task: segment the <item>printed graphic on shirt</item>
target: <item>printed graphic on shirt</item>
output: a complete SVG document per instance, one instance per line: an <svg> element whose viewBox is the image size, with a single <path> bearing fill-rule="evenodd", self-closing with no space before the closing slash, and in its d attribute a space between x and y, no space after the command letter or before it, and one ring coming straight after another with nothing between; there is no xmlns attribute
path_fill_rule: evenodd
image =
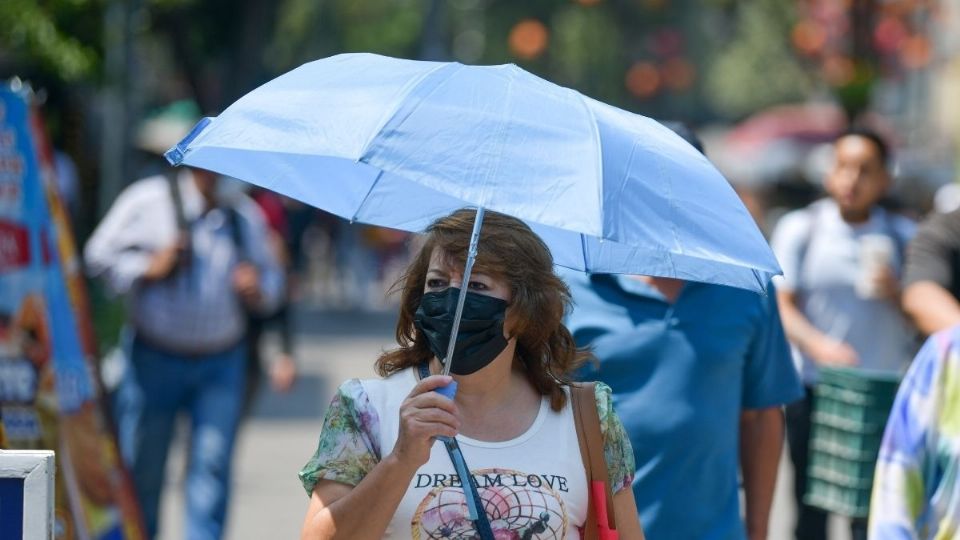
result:
<svg viewBox="0 0 960 540"><path fill-rule="evenodd" d="M561 494L569 491L567 477L547 474L532 474L513 470L492 468L471 471L485 511L496 539L538 540L563 539L568 526L568 514ZM414 481L413 488L431 488L413 515L411 534L413 539L471 539L479 537L469 516L461 479L455 474L418 474Z"/></svg>

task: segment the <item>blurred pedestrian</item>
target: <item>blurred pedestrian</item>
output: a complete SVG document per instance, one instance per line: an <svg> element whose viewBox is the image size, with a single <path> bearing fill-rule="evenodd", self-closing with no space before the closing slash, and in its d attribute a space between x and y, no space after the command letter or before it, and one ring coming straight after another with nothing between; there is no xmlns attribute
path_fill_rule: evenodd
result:
<svg viewBox="0 0 960 540"><path fill-rule="evenodd" d="M864 369L897 373L905 367L914 349L914 333L899 309L900 274L906 244L913 235L915 226L911 220L888 211L877 204L892 185L887 166L889 152L886 143L874 132L854 128L840 136L834 144L834 162L824 182L828 197L784 216L774 231L772 246L783 269L783 279L777 284L782 321L788 337L798 352L798 365L806 390L806 399L787 407L788 440L794 468L794 485L798 514L795 532L797 539L813 540L826 538L827 512L804 503L811 422L812 389L817 380L817 366L856 366ZM855 539L865 536L866 523L855 519L852 525Z"/></svg>
<svg viewBox="0 0 960 540"><path fill-rule="evenodd" d="M927 335L960 324L960 255L960 209L945 214L937 213L932 215L921 224L915 237L908 246L906 267L904 273L903 309L913 320L920 331Z"/></svg>
<svg viewBox="0 0 960 540"><path fill-rule="evenodd" d="M71 226L75 226L80 212L80 181L75 162L67 153L55 148L54 151L54 162L57 191L61 199L70 219Z"/></svg>
<svg viewBox="0 0 960 540"><path fill-rule="evenodd" d="M263 339L267 330L276 330L280 340L280 351L278 355L266 363L271 387L276 392L288 392L297 378L297 366L294 355L293 326L291 307L293 255L288 247L293 243L289 238L292 234L286 208L280 195L262 188L255 188L249 193L265 220L269 247L283 270L285 277L285 288L277 308L268 314L248 312L247 349L247 388L244 405L244 413L250 412L264 374ZM237 244L242 246L242 238L237 238Z"/></svg>
<svg viewBox="0 0 960 540"><path fill-rule="evenodd" d="M245 339L247 311L268 312L277 305L283 290L283 275L270 250L262 217L249 199L224 200L218 195L216 174L198 169L183 169L137 181L122 192L93 234L83 254L91 274L104 278L113 293L126 295L132 339L128 351L129 364L117 390L115 408L121 452L132 473L149 535L157 535L159 505L165 474L165 464L178 413L186 410L191 422L186 490L186 530L182 537L193 539L222 538L228 502L232 453L245 387ZM188 122L172 137L151 141L159 151L170 146L193 125ZM243 246L237 246L232 226L242 229Z"/></svg>
<svg viewBox="0 0 960 540"><path fill-rule="evenodd" d="M775 297L729 287L656 277L589 274L558 269L570 287L575 307L565 321L579 346L591 346L600 363L581 374L604 382L612 388L614 405L630 437L637 468L632 487L645 532L652 538L765 539L785 430L782 406L801 397L801 390L780 322ZM670 126L702 152L698 139L684 126ZM743 478L746 524L741 517L738 468Z"/></svg>
<svg viewBox="0 0 960 540"><path fill-rule="evenodd" d="M914 360L901 385L887 424L875 473L870 514L869 537L881 540L951 539L960 534L960 413L960 326L954 326L932 335Z"/></svg>

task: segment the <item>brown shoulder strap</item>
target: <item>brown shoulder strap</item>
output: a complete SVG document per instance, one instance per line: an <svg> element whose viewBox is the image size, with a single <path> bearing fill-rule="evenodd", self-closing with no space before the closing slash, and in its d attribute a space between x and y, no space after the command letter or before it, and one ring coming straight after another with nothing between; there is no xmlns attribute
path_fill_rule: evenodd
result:
<svg viewBox="0 0 960 540"><path fill-rule="evenodd" d="M586 473L588 492L588 499L592 502L588 504L587 514L584 524L584 540L598 540L597 522L595 506L589 496L590 488L590 483L592 479L592 462L590 458L590 449L585 432L586 428L581 410L584 399L584 393L592 389L593 383L574 383L570 385L571 403L583 466Z"/></svg>
<svg viewBox="0 0 960 540"><path fill-rule="evenodd" d="M611 488L608 476L608 471L604 455L604 447L599 416L596 405L595 383L576 383L570 385L572 406L581 454L588 479L588 491L592 492L591 484L594 480L604 483L608 525L611 530L617 529ZM584 531L586 540L592 540L598 538L599 533L597 529L597 508L591 495Z"/></svg>

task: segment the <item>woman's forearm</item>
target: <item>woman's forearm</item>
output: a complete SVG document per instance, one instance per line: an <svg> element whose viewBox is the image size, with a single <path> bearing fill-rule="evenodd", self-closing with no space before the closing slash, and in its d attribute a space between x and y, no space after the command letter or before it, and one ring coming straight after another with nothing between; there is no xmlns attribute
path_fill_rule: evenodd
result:
<svg viewBox="0 0 960 540"><path fill-rule="evenodd" d="M315 486L301 536L302 540L339 538L360 539L378 539L382 537L418 469L428 461L438 436L455 437L459 428L458 409L454 401L433 391L451 383L453 379L448 375L431 375L419 381L400 407L399 414L400 426L396 442L391 453L379 462L355 487L332 481L322 481Z"/></svg>
<svg viewBox="0 0 960 540"><path fill-rule="evenodd" d="M383 460L356 486L351 488L339 483L322 481L314 490L301 535L301 540L338 539L379 539L383 537L388 525L408 487L418 467L398 460L391 454Z"/></svg>

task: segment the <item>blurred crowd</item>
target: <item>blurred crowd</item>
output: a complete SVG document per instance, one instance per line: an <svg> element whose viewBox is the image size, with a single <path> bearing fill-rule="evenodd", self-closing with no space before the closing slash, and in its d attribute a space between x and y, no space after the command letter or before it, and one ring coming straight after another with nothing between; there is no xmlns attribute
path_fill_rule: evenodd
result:
<svg viewBox="0 0 960 540"><path fill-rule="evenodd" d="M311 2L307 0L104 2L0 2L0 74L19 90L24 76L43 89L31 94L51 139L55 185L83 250L83 270L90 281L100 376L149 538L157 536L166 462L181 417L188 416L185 538L224 537L237 435L262 391L286 394L303 381L304 356L300 310L316 309L360 318L398 311L397 285L417 252L418 235L347 221L291 198L198 168L171 168L163 156L207 113L224 109L245 92L306 61L352 50L478 66L508 63L612 105L660 120L702 154L729 180L771 247L783 270L761 293L665 277L586 274L557 267L574 304L563 319L574 340L597 358L576 376L608 384L637 462L631 489L647 538L767 538L780 459L789 459L797 540L827 539L829 517L841 515L852 539L960 539L960 107L960 0L778 0L762 3L571 0L523 3L489 0ZM29 330L26 342L38 364L54 356L36 345L42 315L33 299L7 318ZM67 445L91 424L65 424ZM54 392L53 371L39 384Z"/></svg>
<svg viewBox="0 0 960 540"><path fill-rule="evenodd" d="M956 478L928 470L944 453L938 429L949 429L955 389L932 379L952 376L960 312L960 214L946 196L927 216L895 201L894 152L878 132L858 127L843 132L831 142L822 168L822 190L812 183L791 199L797 208L786 213L764 210L762 199L777 198L776 189L743 189L744 201L768 231L783 273L764 295L666 278L586 275L562 270L576 304L566 323L581 346L591 346L600 362L582 376L611 384L639 466L633 488L647 536L666 537L686 526L681 536L695 538L744 529L749 538L765 538L784 433L793 465L797 539L827 538L827 517L832 510L849 517L852 538L897 538L908 530L955 530ZM188 537L218 538L222 533L229 497L231 457L237 430L265 376L275 391L288 391L298 376L292 306L306 302L323 308L371 310L391 307L388 291L406 264L411 242L407 233L345 222L286 197L197 169L171 170L158 159L198 118L175 111L145 122L138 144L145 156L145 175L122 192L86 244L85 261L92 276L103 278L112 294L125 296L126 317L110 384L122 452L132 471L150 535L156 534L164 466L177 414L184 410L192 417L187 483ZM894 410L881 447L882 424L866 444L867 486L859 486L860 507L842 506L820 481L826 413L817 403L821 372L849 370L864 381L898 379L910 370L900 396L863 396ZM261 358L263 336L276 331L281 345L275 358ZM702 142L685 125L670 126L703 153ZM878 452L879 459L869 516L865 511ZM935 335L914 366L910 362L927 335ZM703 479L703 470L718 471L725 481ZM621 308L632 322L625 326L614 313Z"/></svg>

